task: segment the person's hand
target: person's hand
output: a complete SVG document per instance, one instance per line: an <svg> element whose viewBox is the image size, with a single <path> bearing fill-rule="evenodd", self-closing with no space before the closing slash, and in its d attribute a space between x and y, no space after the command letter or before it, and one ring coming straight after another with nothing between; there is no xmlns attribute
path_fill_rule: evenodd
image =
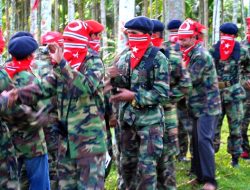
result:
<svg viewBox="0 0 250 190"><path fill-rule="evenodd" d="M112 90L113 87L112 86L110 82L110 79L108 79L104 81L104 89L103 93L105 94Z"/></svg>
<svg viewBox="0 0 250 190"><path fill-rule="evenodd" d="M247 80L245 83L244 87L249 90L250 90L250 80Z"/></svg>
<svg viewBox="0 0 250 190"><path fill-rule="evenodd" d="M61 47L56 43L50 43L52 44L48 44L48 48L50 49L50 57L53 59L51 60L58 64L59 63L62 61L63 57L63 48Z"/></svg>
<svg viewBox="0 0 250 190"><path fill-rule="evenodd" d="M121 74L119 70L116 66L110 66L112 67L108 67L107 70L108 77L113 78L120 75Z"/></svg>
<svg viewBox="0 0 250 190"><path fill-rule="evenodd" d="M112 114L109 120L109 126L112 128L116 127L117 123L117 119L115 114Z"/></svg>
<svg viewBox="0 0 250 190"><path fill-rule="evenodd" d="M9 91L3 91L1 94L1 96L6 97L8 100L7 106L8 108L12 108L14 104L15 104L17 99L18 99L18 93L17 89L13 89Z"/></svg>
<svg viewBox="0 0 250 190"><path fill-rule="evenodd" d="M129 102L133 100L135 96L135 93L134 92L124 88L119 88L121 89L117 89L118 93L114 95L113 94L110 98L110 101L113 102L124 101Z"/></svg>

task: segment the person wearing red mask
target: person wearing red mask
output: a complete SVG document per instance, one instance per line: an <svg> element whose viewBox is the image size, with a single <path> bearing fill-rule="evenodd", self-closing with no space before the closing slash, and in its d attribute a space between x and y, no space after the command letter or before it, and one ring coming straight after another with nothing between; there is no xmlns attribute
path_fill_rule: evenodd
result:
<svg viewBox="0 0 250 190"><path fill-rule="evenodd" d="M154 19L152 19L152 21L154 25L153 32L151 38L152 43L155 47L159 47L162 48L162 44L164 41L164 29L165 27L163 23L158 20Z"/></svg>
<svg viewBox="0 0 250 190"><path fill-rule="evenodd" d="M218 76L219 85L222 102L222 113L220 116L218 124L216 128L215 133L214 144L215 152L218 152L220 147L221 133L221 129L224 117L227 116L228 120L229 129L230 133L229 132L227 151L232 156L231 160L231 164L234 168L238 166L238 160L242 152L242 145L241 126L244 113L243 112L243 99L245 99L246 95L245 91L241 84L241 76L242 78L241 69L242 65L244 65L244 62L249 63L247 52L235 39L237 36L238 31L238 27L233 23L225 23L220 26L220 41L217 42L210 51L211 54L215 63Z"/></svg>
<svg viewBox="0 0 250 190"><path fill-rule="evenodd" d="M80 189L104 189L105 164L106 142L106 133L104 117L104 98L103 94L104 82L104 67L102 62L98 56L92 55L88 55L88 47L90 28L86 23L80 20L72 20L65 28L63 33L64 45L64 49L54 42L48 46L56 51L50 54L55 63L52 72L43 79L40 85L30 85L17 90L18 98L22 103L28 105L37 101L42 98L48 98L53 96L57 97L56 103L60 127L65 132L60 145L58 176L59 182L59 189L63 190Z"/></svg>
<svg viewBox="0 0 250 190"><path fill-rule="evenodd" d="M245 63L242 68L242 74L243 76L241 82L246 92L246 98L244 102L244 117L242 123L242 128L241 126L242 132L242 141L243 139L242 146L243 152L241 155L242 158L246 159L250 159L250 149L248 137L247 132L248 132L248 128L250 121L250 66L249 62L243 62ZM247 26L246 38L247 39L242 42L243 46L245 46L248 51L248 54L250 54L250 18L249 16L246 20Z"/></svg>
<svg viewBox="0 0 250 190"><path fill-rule="evenodd" d="M101 40L101 33L103 32L104 28L104 26L100 23L94 20L86 20L85 23L87 23L91 29L90 33L89 44L89 51L90 53L99 55L100 54Z"/></svg>
<svg viewBox="0 0 250 190"><path fill-rule="evenodd" d="M201 45L197 40L196 26L194 21L190 19L186 19L179 28L178 35L181 50L183 53L183 63L185 67L187 67L191 77L193 87L187 98L189 112L191 116L193 128L192 131L192 135L193 153L191 163L191 170L198 178L191 182L197 182L204 183L203 190L213 190L217 188L217 184L215 178L215 164L213 142L214 130L217 124L218 117L221 112L221 103L216 70L215 66L210 55Z"/></svg>
<svg viewBox="0 0 250 190"><path fill-rule="evenodd" d="M128 38L128 42L130 50L125 55L121 56L119 60L116 64L119 72L111 76L114 80L113 87L117 87L117 94L112 95L110 99L113 102L119 102L119 114L118 119L121 126L121 171L124 182L127 189L157 189L157 162L161 155L163 150L164 111L161 105L169 99L169 66L166 57L156 48L151 46L151 36L153 29L153 22L148 18L140 15L125 23L125 28L127 28ZM121 83L124 84L122 89Z"/></svg>
<svg viewBox="0 0 250 190"><path fill-rule="evenodd" d="M26 189L50 189L49 172L47 149L43 132L42 125L38 127L33 125L31 120L32 114L38 112L39 108L35 105L29 108L31 111L22 107L16 106L15 109L9 110L7 116L0 116L6 120L9 127L10 127L14 145L17 152L20 178L21 188ZM27 85L35 83L38 84L39 80L35 76L32 66L35 60L34 57L35 57L34 53L38 47L38 45L36 41L30 33L22 31L13 35L10 40L8 46L8 51L12 56L12 60L5 64L5 69L13 83L16 88L23 87Z"/></svg>
<svg viewBox="0 0 250 190"><path fill-rule="evenodd" d="M169 56L169 61L171 70L170 83L171 96L170 103L163 104L165 119L165 126L163 140L163 152L158 162L157 170L158 171L157 189L161 190L162 189L176 189L176 183L175 168L174 159L179 153L178 131L177 128L177 116L176 103L187 95L192 85L190 76L186 69L182 65L181 59L181 55L176 52L177 51L172 50L168 50ZM154 24L153 34L163 35L164 27L163 23L157 20L152 20Z"/></svg>
<svg viewBox="0 0 250 190"><path fill-rule="evenodd" d="M49 170L51 189L58 189L58 179L57 175L58 163L58 158L60 147L60 138L62 138L59 128L58 119L56 100L57 96L39 101L38 105L48 112L48 117L53 118L43 129L44 130L46 143L47 144L49 164ZM54 67L56 63L51 60L50 53L54 53L55 50L51 49L50 48L49 44L53 43L57 43L61 47L63 47L63 39L62 34L56 31L48 31L41 36L41 46L39 46L39 50L36 54L36 60L32 66L34 69L36 75L40 80L50 74Z"/></svg>

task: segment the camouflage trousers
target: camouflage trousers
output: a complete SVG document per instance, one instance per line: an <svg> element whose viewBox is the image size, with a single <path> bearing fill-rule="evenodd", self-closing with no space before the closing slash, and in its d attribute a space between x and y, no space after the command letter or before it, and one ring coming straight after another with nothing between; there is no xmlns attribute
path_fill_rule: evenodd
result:
<svg viewBox="0 0 250 190"><path fill-rule="evenodd" d="M113 147L112 142L112 136L110 127L106 127L107 137L106 143L107 142L108 153L111 158L111 160L107 167L106 166L105 173L105 179L107 178L110 172L111 167L112 163L113 152L112 145Z"/></svg>
<svg viewBox="0 0 250 190"><path fill-rule="evenodd" d="M10 134L8 128L5 124L0 123L0 190L19 190L20 188L18 181L17 164L17 159L15 153L14 147L11 140Z"/></svg>
<svg viewBox="0 0 250 190"><path fill-rule="evenodd" d="M178 121L178 132L179 146L180 152L178 156L179 159L186 157L188 151L188 147L192 155L192 120L189 115L188 112L187 108L180 108L182 109L177 109Z"/></svg>
<svg viewBox="0 0 250 190"><path fill-rule="evenodd" d="M179 154L178 132L177 127L177 118L176 107L173 106L171 107L164 108L165 118L165 127L163 139L163 151L161 156L157 163L157 189L160 190L175 190L176 188L176 178L175 165L174 160L175 156Z"/></svg>
<svg viewBox="0 0 250 190"><path fill-rule="evenodd" d="M124 181L122 177L121 166L121 160L120 162L121 158L121 128L119 124L117 124L115 128L116 147L116 158L117 174L117 189L119 190L123 190L127 189L125 187Z"/></svg>
<svg viewBox="0 0 250 190"><path fill-rule="evenodd" d="M240 100L239 102L235 102L225 103L222 104L222 113L219 117L218 125L217 125L215 130L214 145L215 152L218 152L220 147L221 139L221 129L223 121L225 115L227 115L228 122L229 128L229 136L227 140L227 150L229 154L238 156L241 154L242 150L241 145L242 147L241 127L241 125L243 117L243 104Z"/></svg>
<svg viewBox="0 0 250 190"><path fill-rule="evenodd" d="M247 96L245 101L244 104L244 117L242 121L242 127L241 125L242 135L242 140L243 138L242 147L243 151L245 151L249 153L250 153L250 149L248 137L247 131L248 133L248 128L250 121L250 91L248 90L249 91L245 91L247 92Z"/></svg>
<svg viewBox="0 0 250 190"><path fill-rule="evenodd" d="M59 153L58 152L60 140L59 133L55 132L53 129L53 125L51 125L49 126L42 129L44 129L45 139L47 146L48 154L49 168L49 172L51 189L53 190L57 190L58 188L58 178L57 173L58 157Z"/></svg>
<svg viewBox="0 0 250 190"><path fill-rule="evenodd" d="M67 153L66 157L61 160L60 161L58 166L59 182L59 190L103 190L104 188L105 165L105 153L97 155L90 156L86 156L80 159L75 159L69 158L69 156Z"/></svg>
<svg viewBox="0 0 250 190"><path fill-rule="evenodd" d="M156 168L157 166L157 162L162 154L163 146L163 130L164 124L159 124L148 126L141 127L137 126L131 126L124 124L121 131L121 170L125 185L127 190L132 190L136 189L141 190L151 190L156 189L157 181L157 172Z"/></svg>

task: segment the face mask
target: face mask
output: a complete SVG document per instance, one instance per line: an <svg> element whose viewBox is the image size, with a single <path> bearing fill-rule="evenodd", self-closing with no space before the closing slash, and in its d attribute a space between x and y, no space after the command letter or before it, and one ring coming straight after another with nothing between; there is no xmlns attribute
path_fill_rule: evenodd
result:
<svg viewBox="0 0 250 190"><path fill-rule="evenodd" d="M161 46L164 39L162 38L160 38L153 34L151 38L151 40L154 46L156 47L160 47Z"/></svg>
<svg viewBox="0 0 250 190"><path fill-rule="evenodd" d="M140 62L144 54L149 46L151 42L151 38L149 34L130 34L129 37L128 41L131 52L132 51L130 60L131 68L134 69Z"/></svg>
<svg viewBox="0 0 250 190"><path fill-rule="evenodd" d="M100 49L100 42L101 44L100 39L101 38L97 37L94 39L89 40L89 47L95 51L99 53Z"/></svg>
<svg viewBox="0 0 250 190"><path fill-rule="evenodd" d="M7 72L10 77L11 78L12 78L18 73L26 70L30 70L30 66L34 59L34 56L33 55L21 60L16 60L16 58L14 57L12 58L12 62L8 63L7 64L5 67L6 72Z"/></svg>
<svg viewBox="0 0 250 190"><path fill-rule="evenodd" d="M170 32L169 35L168 39L171 43L175 43L174 44L178 42L178 32Z"/></svg>
<svg viewBox="0 0 250 190"><path fill-rule="evenodd" d="M87 48L85 51L85 49L80 51L77 49L64 49L64 57L70 65L72 69L76 70L78 71L80 66L84 60L87 54Z"/></svg>
<svg viewBox="0 0 250 190"><path fill-rule="evenodd" d="M220 44L220 59L223 60L227 60L230 56L233 51L235 44L235 36L233 35L227 34L223 34L221 35Z"/></svg>

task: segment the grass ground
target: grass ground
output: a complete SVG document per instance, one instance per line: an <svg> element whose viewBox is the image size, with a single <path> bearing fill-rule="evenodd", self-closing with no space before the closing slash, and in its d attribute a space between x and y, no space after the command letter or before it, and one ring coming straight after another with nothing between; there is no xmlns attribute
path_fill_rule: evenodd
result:
<svg viewBox="0 0 250 190"><path fill-rule="evenodd" d="M219 151L216 155L216 178L219 185L218 190L250 190L250 161L240 159L240 168L232 168L230 164L231 160L231 156L227 152L226 147L227 149L227 139L229 132L227 122L225 121L222 128L222 143ZM186 183L190 180L187 174L190 167L190 163L177 163L176 167L177 177L177 184L178 190L198 190L201 188L198 186L193 186ZM116 188L117 173L115 165L113 165L110 173L106 181L105 186L105 190L115 190Z"/></svg>

